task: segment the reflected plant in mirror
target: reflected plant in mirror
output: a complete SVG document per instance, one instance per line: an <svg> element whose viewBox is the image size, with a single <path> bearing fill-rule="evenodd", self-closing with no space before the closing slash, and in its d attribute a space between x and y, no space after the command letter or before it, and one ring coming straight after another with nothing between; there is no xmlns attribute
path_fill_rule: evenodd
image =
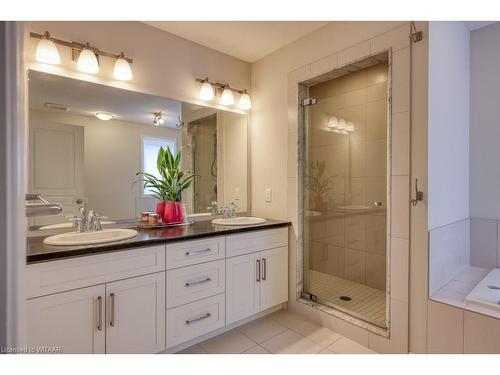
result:
<svg viewBox="0 0 500 375"><path fill-rule="evenodd" d="M334 176L328 176L324 175L326 167L326 162L324 161L315 160L315 161L310 163L309 171L306 177L306 186L310 193L310 204L312 209L316 210L320 210L325 209L325 196L327 192L333 189Z"/></svg>
<svg viewBox="0 0 500 375"><path fill-rule="evenodd" d="M148 189L151 195L159 200L156 206L156 214L167 224L174 224L183 222L183 211L181 203L182 192L189 188L193 180L197 176L180 168L181 156L181 151L177 151L175 157L169 147L166 148L160 147L157 158L157 168L161 177L159 178L152 174L142 171L137 172L136 176L143 176L139 179L144 185L144 189Z"/></svg>

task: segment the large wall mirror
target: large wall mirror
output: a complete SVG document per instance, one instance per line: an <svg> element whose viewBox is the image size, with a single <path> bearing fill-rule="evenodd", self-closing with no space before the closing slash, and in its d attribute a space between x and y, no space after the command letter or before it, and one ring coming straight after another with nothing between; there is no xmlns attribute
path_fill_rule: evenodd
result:
<svg viewBox="0 0 500 375"><path fill-rule="evenodd" d="M63 215L30 218L30 226L37 226L67 222L67 216L77 213L79 199L87 198L89 208L113 220L136 220L142 211L153 210L157 202L140 183L135 183L138 170L144 170L156 175L156 158L160 145L182 153L182 168L193 172L198 175L191 187L182 195L188 214L206 213L212 201L217 201L220 206L227 206L233 201L237 206L237 212L248 212L248 120L246 115L210 108L169 99L36 71L29 71L29 192L42 194L50 201L63 204ZM96 114L113 116L107 120L99 119ZM161 112L161 118L154 116Z"/></svg>

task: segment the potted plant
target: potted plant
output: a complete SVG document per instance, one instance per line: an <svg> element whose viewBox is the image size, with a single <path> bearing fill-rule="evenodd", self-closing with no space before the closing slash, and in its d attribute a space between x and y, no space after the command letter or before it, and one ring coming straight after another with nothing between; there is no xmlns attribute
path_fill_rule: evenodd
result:
<svg viewBox="0 0 500 375"><path fill-rule="evenodd" d="M326 168L326 162L317 160L310 163L309 172L306 178L306 185L312 195L310 204L313 209L320 210L325 208L324 196L327 192L333 188L333 177L323 176Z"/></svg>
<svg viewBox="0 0 500 375"><path fill-rule="evenodd" d="M156 207L156 212L163 220L167 224L181 223L183 220L183 216L181 200L183 191L189 188L195 175L189 172L181 170L180 166L181 158L181 152L179 151L174 156L169 148L160 147L157 159L157 168L161 177L159 178L149 173L142 171L137 172L137 176L143 176L140 180L151 193L155 197L159 200Z"/></svg>

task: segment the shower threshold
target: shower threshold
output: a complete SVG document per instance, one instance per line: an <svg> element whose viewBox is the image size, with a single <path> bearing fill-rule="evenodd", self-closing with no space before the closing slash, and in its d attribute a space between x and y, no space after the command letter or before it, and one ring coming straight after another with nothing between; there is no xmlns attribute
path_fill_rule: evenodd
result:
<svg viewBox="0 0 500 375"><path fill-rule="evenodd" d="M384 329L386 328L386 295L385 291L371 287L318 271L310 270L310 283L308 292L313 294L318 297L316 302L338 310L344 313Z"/></svg>

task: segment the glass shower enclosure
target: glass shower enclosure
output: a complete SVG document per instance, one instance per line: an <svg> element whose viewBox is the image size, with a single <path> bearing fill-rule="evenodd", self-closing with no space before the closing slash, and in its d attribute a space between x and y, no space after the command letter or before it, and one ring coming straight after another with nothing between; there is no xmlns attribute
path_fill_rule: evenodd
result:
<svg viewBox="0 0 500 375"><path fill-rule="evenodd" d="M390 136L389 132L390 88L388 52L385 52L331 72L305 83L301 88L302 114L301 141L301 221L303 257L303 298L312 300L381 328L387 328L387 299L388 191Z"/></svg>

